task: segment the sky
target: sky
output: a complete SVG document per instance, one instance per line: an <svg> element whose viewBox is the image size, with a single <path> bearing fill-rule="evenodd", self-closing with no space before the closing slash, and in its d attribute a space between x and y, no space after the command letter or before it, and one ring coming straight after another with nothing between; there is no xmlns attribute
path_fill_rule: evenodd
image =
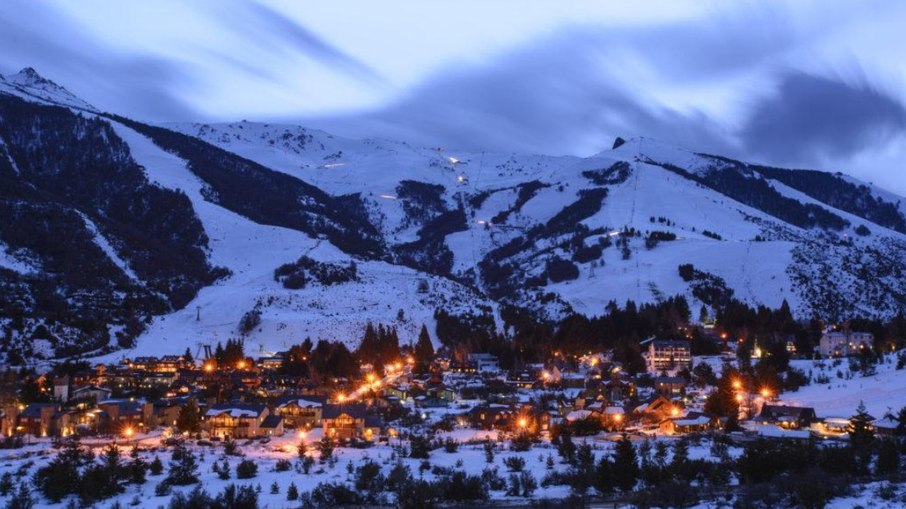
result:
<svg viewBox="0 0 906 509"><path fill-rule="evenodd" d="M681 0L628 2L511 0L303 2L276 0L121 1L117 0L4 0L0 5L0 73L9 75L28 65L101 109L153 122L249 120L300 124L354 137L380 137L473 150L588 155L610 148L614 137L646 136L691 149L767 164L845 172L906 196L906 47L901 31L906 24L906 3L894 1L795 0L774 2Z"/></svg>

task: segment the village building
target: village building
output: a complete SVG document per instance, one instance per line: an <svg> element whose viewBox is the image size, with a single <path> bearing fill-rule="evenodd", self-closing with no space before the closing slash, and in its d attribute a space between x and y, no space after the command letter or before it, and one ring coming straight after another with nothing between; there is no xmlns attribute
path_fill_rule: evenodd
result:
<svg viewBox="0 0 906 509"><path fill-rule="evenodd" d="M657 424L669 418L678 416L681 410L679 407L662 395L657 395L646 402L639 405L633 409L632 413L633 417L638 419L644 424Z"/></svg>
<svg viewBox="0 0 906 509"><path fill-rule="evenodd" d="M208 434L215 437L246 438L251 438L262 436L261 426L264 420L269 414L267 407L261 404L235 403L228 403L213 406L204 413L204 427Z"/></svg>
<svg viewBox="0 0 906 509"><path fill-rule="evenodd" d="M54 433L53 422L53 416L61 410L61 405L58 403L31 403L18 413L17 417L16 434L29 434L36 437L45 437Z"/></svg>
<svg viewBox="0 0 906 509"><path fill-rule="evenodd" d="M802 407L779 405L771 405L767 404L762 406L761 412L753 420L763 424L773 424L781 427L785 429L806 429L810 427L812 423L817 421L815 410L810 407Z"/></svg>
<svg viewBox="0 0 906 509"><path fill-rule="evenodd" d="M679 417L671 417L662 422L659 427L660 432L671 435L703 432L713 428L713 420L709 416L696 412L689 412L687 415Z"/></svg>
<svg viewBox="0 0 906 509"><path fill-rule="evenodd" d="M866 332L844 331L830 331L824 333L820 339L818 349L820 355L824 357L843 357L857 354L866 349L872 349L874 344L874 339L873 334Z"/></svg>
<svg viewBox="0 0 906 509"><path fill-rule="evenodd" d="M378 416L367 415L365 404L325 404L322 410L322 427L324 436L342 440L356 439L372 441L380 436L382 425Z"/></svg>
<svg viewBox="0 0 906 509"><path fill-rule="evenodd" d="M644 346L647 345L646 357L647 365L647 369L649 373L659 373L667 371L686 369L691 369L692 365L691 344L688 340L675 340L655 339L653 338L639 343Z"/></svg>
<svg viewBox="0 0 906 509"><path fill-rule="evenodd" d="M279 399L273 413L283 418L283 425L289 429L302 428L310 429L321 425L323 407L327 400L326 396L308 395L303 397L295 396L289 396Z"/></svg>
<svg viewBox="0 0 906 509"><path fill-rule="evenodd" d="M139 432L147 431L156 427L154 419L154 408L152 403L143 401L117 400L107 400L98 403L97 408L101 410L99 427L102 432L120 434L128 430Z"/></svg>
<svg viewBox="0 0 906 509"><path fill-rule="evenodd" d="M662 376L654 379L654 383L656 392L669 398L680 396L684 393L687 383L685 379L681 377L666 377Z"/></svg>

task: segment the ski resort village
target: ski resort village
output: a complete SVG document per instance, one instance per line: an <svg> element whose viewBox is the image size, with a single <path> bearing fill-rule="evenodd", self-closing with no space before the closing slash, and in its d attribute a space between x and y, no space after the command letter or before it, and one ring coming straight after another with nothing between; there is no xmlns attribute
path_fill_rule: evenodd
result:
<svg viewBox="0 0 906 509"><path fill-rule="evenodd" d="M106 363L73 360L25 377L6 372L3 394L18 394L0 409L3 443L0 489L5 497L84 505L207 507L221 490L237 504L254 499L262 508L333 505L425 507L470 504L489 507L574 507L587 504L710 505L742 496L753 478L806 468L809 462L866 480L855 492L841 492L816 475L789 487L800 497L826 501L843 495L841 507L880 496L897 506L897 488L882 481L894 479L899 468L899 441L906 433L906 378L893 376L906 366L906 353L870 333L844 328L824 331L812 353L801 355L792 336L773 351L740 349L740 341L710 324L689 331L689 337L643 339L638 360L620 361L614 350L581 352L552 350L545 362L503 365L496 354L477 352L460 355L445 348L436 351L426 327L413 345L400 345L394 329L368 326L357 349L309 341L269 356L247 356L241 339L158 357L143 356ZM20 487L31 478L37 487L34 497ZM788 495L771 491L760 496L772 499ZM880 444L875 460L869 451L872 443Z"/></svg>
<svg viewBox="0 0 906 509"><path fill-rule="evenodd" d="M0 509L368 509L900 509L906 504L906 89L906 2L863 0L656 1L487 1L85 0L2 0L0 4Z"/></svg>

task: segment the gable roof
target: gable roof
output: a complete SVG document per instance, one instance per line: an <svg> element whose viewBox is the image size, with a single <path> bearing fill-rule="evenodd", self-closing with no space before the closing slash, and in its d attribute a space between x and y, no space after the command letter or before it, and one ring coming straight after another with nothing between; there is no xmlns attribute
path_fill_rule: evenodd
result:
<svg viewBox="0 0 906 509"><path fill-rule="evenodd" d="M334 419L343 414L346 414L355 419L364 419L366 416L366 406L363 404L358 403L354 404L325 404L322 409L322 419Z"/></svg>
<svg viewBox="0 0 906 509"><path fill-rule="evenodd" d="M271 429L275 429L283 422L283 417L278 415L269 415L261 422L260 428Z"/></svg>
<svg viewBox="0 0 906 509"><path fill-rule="evenodd" d="M205 416L211 417L227 413L236 418L243 417L258 417L263 413L266 407L260 404L236 403L228 403L213 406L205 412Z"/></svg>

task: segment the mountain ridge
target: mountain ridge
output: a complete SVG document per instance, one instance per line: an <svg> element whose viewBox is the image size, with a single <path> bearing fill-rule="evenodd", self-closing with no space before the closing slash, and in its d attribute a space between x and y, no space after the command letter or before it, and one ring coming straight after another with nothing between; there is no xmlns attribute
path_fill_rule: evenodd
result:
<svg viewBox="0 0 906 509"><path fill-rule="evenodd" d="M12 84L8 78L0 79L0 95L8 105L23 99L62 119L43 128L47 135L79 138L78 125L91 125L129 153L111 168L138 167L150 187L122 186L79 203L81 227L85 255L112 274L111 284L148 288L149 277L133 269L139 252L108 234L107 217L87 210L132 193L138 198L175 192L189 222L197 221L205 242L196 242L208 271L184 298L143 309L144 319L118 341L90 342L91 349L112 356L189 348L240 336L260 351L275 351L310 336L355 343L366 322L381 322L399 327L402 342L413 341L422 322L435 326L437 312L493 317L502 332L501 306L516 306L552 322L572 313L599 316L610 302L657 302L678 294L710 315L726 298L777 308L786 300L797 317L838 321L857 315L887 317L906 311L906 280L900 268L906 258L906 219L899 196L836 173L766 167L679 148L648 138L632 138L590 157L475 153L375 139L353 140L298 126L249 122L151 125L96 110L32 71ZM85 335L67 327L36 332L48 319L47 309L26 299L12 308L34 311L35 324L23 328L9 306L0 309L0 320L9 344L43 341L42 356L51 357L79 351ZM0 135L0 172L13 188L27 189L30 176L54 162L27 163L23 150L41 138L23 129ZM317 264L356 264L358 277L329 287L314 279L305 288L286 288L274 271L305 256ZM27 257L9 239L9 229L0 231L0 272L10 278L46 277L46 255ZM260 325L242 333L237 323L249 311L261 315ZM22 191L6 201L32 207L38 198ZM55 172L56 186L79 188L77 178ZM152 221L146 229L176 232L175 225Z"/></svg>

